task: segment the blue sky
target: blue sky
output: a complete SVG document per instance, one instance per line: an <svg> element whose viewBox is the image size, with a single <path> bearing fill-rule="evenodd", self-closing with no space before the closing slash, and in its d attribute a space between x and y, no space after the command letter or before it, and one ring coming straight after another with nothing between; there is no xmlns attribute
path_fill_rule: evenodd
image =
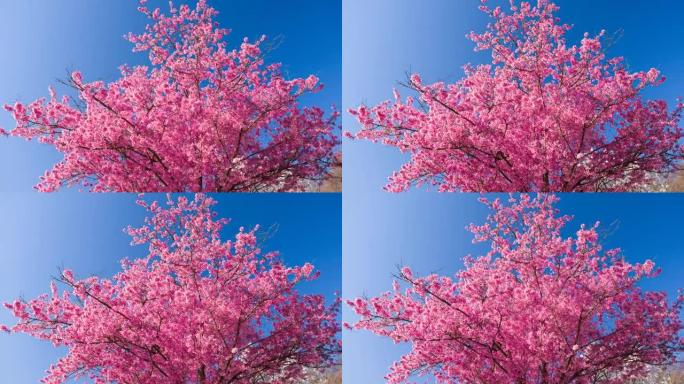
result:
<svg viewBox="0 0 684 384"><path fill-rule="evenodd" d="M4 266L0 270L0 302L10 302L19 297L30 299L49 291L49 283L61 267L72 269L79 278L92 275L110 276L119 271L118 261L124 257L137 257L145 255L145 246L130 247L130 237L122 231L128 225L140 225L147 214L145 210L135 204L136 194L115 194L67 193L53 194L3 193L0 203L3 219L0 223L0 249ZM213 196L218 202L215 208L219 217L230 217L232 222L223 231L225 240L232 238L241 225L248 229L259 223L264 230L276 225L277 229L262 248L266 251L278 250L286 264L295 265L311 262L322 274L318 280L301 284L302 293L322 293L331 301L341 289L341 198L339 194L218 194ZM45 369L63 353L49 343L33 339L24 335L10 335L2 333L0 337L0 383L35 384L43 377ZM13 319L7 310L0 308L0 324L13 324ZM165 200L166 196L162 194L146 195L145 200Z"/></svg>
<svg viewBox="0 0 684 384"><path fill-rule="evenodd" d="M410 265L422 273L438 272L451 274L461 267L461 257L469 253L476 254L483 252L483 245L472 246L470 234L463 227L472 222L482 222L487 212L474 194L437 194L422 188L399 194L392 194L381 191L389 175L408 159L394 148L344 139L343 250L343 292L345 298L377 294L391 288L391 275L399 264ZM486 62L489 53L474 53L472 43L464 37L470 30L482 30L488 19L477 10L478 0L377 0L373 1L345 0L343 4L343 107L344 111L361 103L374 104L392 97L392 91L410 70L421 73L425 81L454 81L462 77L462 64ZM605 28L609 34L622 29L622 36L611 48L610 55L623 55L631 69L642 70L657 66L668 79L662 86L648 91L647 96L662 98L673 104L678 95L684 95L684 52L678 48L684 45L684 27L680 17L684 3L661 0L648 1L637 8L621 1L560 0L560 18L575 25L571 40L579 39L584 31L595 32ZM674 293L680 281L684 263L680 224L684 195L640 195L588 194L562 197L559 208L577 216L571 227L600 220L607 225L616 221L615 230L607 240L607 246L621 246L630 262L650 257L665 269L662 275L644 286ZM344 332L344 382L372 384L381 383L388 368L407 348L363 332ZM356 131L359 124L346 112L343 117L344 130ZM351 321L350 312L344 312L345 320ZM494 4L505 2L490 0Z"/></svg>
<svg viewBox="0 0 684 384"><path fill-rule="evenodd" d="M64 79L70 70L81 70L87 81L100 79L110 81L118 78L118 66L122 64L147 64L147 57L144 53L132 54L132 44L122 38L128 31L141 32L148 20L137 11L137 1L41 0L27 0L17 1L1 0L0 5L0 55L3 59L0 65L0 105L17 101L28 102L47 95L48 86L57 84L57 79ZM324 90L303 100L305 104L315 104L327 110L333 104L339 109L341 102L341 0L312 1L294 0L285 2L265 0L235 1L223 1L209 0L209 4L215 7L220 13L217 20L221 27L233 29L228 41L235 46L246 36L253 40L265 34L270 38L278 37L283 40L270 57L270 62L282 62L284 71L291 77L316 74L326 86ZM61 158L55 150L47 146L14 138L0 138L0 191L25 191L31 189L42 174ZM9 129L14 127L11 115L0 109L0 126ZM149 7L167 8L168 2L163 0L149 0Z"/></svg>

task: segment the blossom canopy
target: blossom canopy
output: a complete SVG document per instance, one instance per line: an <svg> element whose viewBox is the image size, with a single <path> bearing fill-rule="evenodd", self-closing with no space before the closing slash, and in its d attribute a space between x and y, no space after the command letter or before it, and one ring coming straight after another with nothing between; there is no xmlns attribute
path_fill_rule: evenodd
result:
<svg viewBox="0 0 684 384"><path fill-rule="evenodd" d="M326 115L322 108L301 106L301 96L319 91L323 87L316 76L287 79L280 70L281 64L265 64L265 36L254 42L244 39L238 47L230 49L227 44L228 30L219 28L214 20L217 12L203 0L198 0L194 9L185 4L175 7L171 4L169 13L148 9L142 0L139 10L151 20L144 33L126 36L134 45L134 51L148 52L150 66L120 66L120 79L108 83L104 81L86 82L81 72L73 72L65 84L71 87L75 96L58 97L52 88L48 99L42 98L28 104L5 105L17 122L8 135L37 140L52 146L65 157L43 176L37 187L40 191L54 191L64 186L81 185L96 191L171 192L292 191L309 189L325 180L339 142L336 110Z"/></svg>
<svg viewBox="0 0 684 384"><path fill-rule="evenodd" d="M586 33L577 46L566 42L566 34L571 27L560 22L556 15L558 7L548 0L538 0L534 6L528 2L511 1L510 12L487 6L485 0L480 8L493 19L484 32L468 34L478 50L491 50L491 63L465 66L465 77L454 83L426 83L418 73L410 74L406 85L415 95L404 98L395 90L395 101L386 101L374 106L363 105L350 111L362 126L357 133L345 132L348 136L392 146L410 155L410 160L392 175L386 189L395 193L420 184L434 185L441 191L507 192L628 191L648 189L680 168L684 153L681 145L682 133L679 123L683 104L679 101L671 110L664 100L643 100L642 91L665 81L656 68L630 73L622 57L607 57L603 31L592 37Z"/></svg>
<svg viewBox="0 0 684 384"><path fill-rule="evenodd" d="M643 377L649 372L648 367L671 364L684 345L678 334L682 329L680 314L684 298L681 294L671 302L663 292L641 290L639 282L659 274L653 262L631 263L625 260L619 249L604 250L599 243L598 224L590 227L582 225L572 236L563 236L571 217L559 215L554 205L557 197L544 194L535 198L523 194L506 204L499 200L485 201L493 211L484 224L469 226L477 242L487 242L491 249L483 256L465 258L465 268L452 277L434 274L419 278L410 267L401 268L392 290L375 297L351 299L347 302L360 319L349 327L359 330L367 330L396 342L410 344L410 351L393 364L387 379L390 384L408 383L416 375L431 375L440 383L477 383L616 384Z"/></svg>
<svg viewBox="0 0 684 384"><path fill-rule="evenodd" d="M151 212L144 226L128 229L134 244L148 245L148 257L122 261L122 271L111 278L92 277L77 279L71 270L64 270L57 280L65 289L52 282L51 293L31 300L18 300L5 305L18 320L12 327L2 326L6 331L27 334L65 348L67 355L50 367L43 382L47 384L62 384L73 378L91 379L96 384L131 383L149 384L168 383L199 384L296 383L313 370L325 370L336 365L340 349L338 314L339 299L328 305L323 295L299 293L298 286L319 276L312 265L286 266L274 252L263 253L259 247L256 228L248 231L241 228L233 240L222 241L220 233L227 220L213 218L211 198L198 194L193 201L183 197L168 200L167 206L139 202Z"/></svg>

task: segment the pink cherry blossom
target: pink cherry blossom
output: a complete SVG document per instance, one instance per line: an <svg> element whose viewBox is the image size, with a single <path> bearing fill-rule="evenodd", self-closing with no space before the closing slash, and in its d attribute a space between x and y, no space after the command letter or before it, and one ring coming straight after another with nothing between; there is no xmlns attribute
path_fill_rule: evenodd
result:
<svg viewBox="0 0 684 384"><path fill-rule="evenodd" d="M19 300L4 305L17 317L17 325L2 330L30 335L66 349L66 356L50 367L42 383L51 384L65 383L71 378L90 378L94 384L130 383L147 384L172 383L218 384L223 383L296 383L310 369L323 369L334 365L340 350L338 315L339 299L329 306L322 295L300 295L297 286L316 278L311 263L298 267L285 266L276 253L261 253L255 228L248 231L241 228L233 240L223 241L219 234L228 220L213 218L211 198L198 194L193 201L182 197L163 205L140 202L151 213L144 226L128 229L134 244L147 245L150 250L146 258L122 261L122 271L111 278L90 277L78 280L71 271L65 270L59 279L64 288L61 293L53 282L50 293L28 301Z"/></svg>
<svg viewBox="0 0 684 384"><path fill-rule="evenodd" d="M665 81L657 70L629 72L621 57L608 58L602 43L604 31L593 37L587 34L576 46L565 41L569 25L560 23L555 14L559 7L547 0L538 0L534 6L527 2L511 1L511 13L488 7L483 0L481 9L493 19L485 32L468 35L478 50L491 50L491 64L465 66L465 77L454 83L425 83L418 74L410 75L406 86L418 96L403 99L395 91L395 99L372 107L363 105L350 111L361 124L361 130L350 136L395 147L411 155L410 160L392 175L386 189L395 192L403 191L415 185L432 184L442 191L505 191L516 192L539 191L625 191L647 189L658 180L676 170L684 152L679 142L683 134L679 123L683 106L680 101L671 112L664 100L643 100L640 91Z"/></svg>
<svg viewBox="0 0 684 384"><path fill-rule="evenodd" d="M681 312L684 295L669 303L665 293L641 290L639 281L657 276L652 262L630 263L624 259L619 249L602 250L597 230L598 225L580 227L573 236L565 236L570 217L559 215L554 205L558 198L552 195L541 195L535 198L523 194L506 204L498 200L484 202L493 210L485 224L469 226L477 242L488 242L491 248L486 255L465 258L465 267L452 278L435 274L417 278L408 267L401 269L397 278L407 287L403 291L397 282L392 290L375 297L347 301L360 318L351 328L371 332L411 346L410 352L394 363L387 378L390 384L408 383L414 375L433 375L438 383L506 383L587 384L591 383L622 384L646 374L648 367L672 363L684 346L678 334L682 329Z"/></svg>
<svg viewBox="0 0 684 384"><path fill-rule="evenodd" d="M97 191L289 191L309 188L325 179L339 142L336 110L328 115L319 107L301 107L299 100L303 95L319 91L322 87L316 77L285 79L278 64L265 64L264 37L252 43L246 39L236 48L229 48L226 41L229 31L215 26L216 11L207 5L205 0L199 0L194 10L186 5L171 8L169 14L147 9L142 1L139 9L151 20L144 33L127 35L137 51L149 52L150 66L120 67L121 77L110 83L102 81L86 82L81 72L74 72L66 83L76 91L77 97L57 97L52 89L48 99L39 99L27 105L20 103L5 106L16 119L16 127L8 134L29 139L34 139L52 146L64 155L63 159L42 177L37 187L41 191L53 191L63 186L82 185Z"/></svg>

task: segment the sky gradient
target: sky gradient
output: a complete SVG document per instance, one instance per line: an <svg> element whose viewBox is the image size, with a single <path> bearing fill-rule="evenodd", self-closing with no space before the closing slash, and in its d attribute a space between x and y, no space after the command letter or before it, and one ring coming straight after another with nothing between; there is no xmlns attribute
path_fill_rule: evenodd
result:
<svg viewBox="0 0 684 384"><path fill-rule="evenodd" d="M409 158L396 149L366 142L344 139L343 250L343 292L345 298L382 293L391 288L392 275L398 265L409 265L422 274L433 272L451 274L461 267L461 258L468 253L481 254L485 248L471 244L472 236L463 228L471 222L482 223L488 211L477 202L477 194L437 194L424 187L393 195L382 191L389 175ZM464 37L470 30L482 31L489 19L477 9L478 0L378 0L370 2L361 0L344 0L343 5L343 128L353 132L359 129L358 123L345 111L362 103L373 105L392 97L392 91L411 72L420 72L425 82L445 81L454 82L463 76L463 64L488 62L489 52L473 53L473 44ZM621 30L621 36L610 48L609 55L623 55L631 70L642 70L656 67L668 78L664 85L647 91L646 96L666 99L671 106L684 88L684 52L677 48L684 45L684 27L680 17L684 4L665 0L653 0L638 9L620 1L558 0L561 20L575 25L569 36L569 42L577 41L585 31L596 33L605 28L609 36ZM660 277L649 282L644 286L674 293L684 271L684 245L678 240L684 195L588 194L562 197L559 206L564 212L577 216L570 226L574 231L581 222L592 223L598 219L607 225L616 222L607 241L609 246L621 245L628 260L635 261L651 258L665 270ZM380 384L392 362L408 350L407 345L397 345L366 332L344 332L344 381L351 383ZM342 314L346 322L355 319L348 310ZM490 0L489 4L502 4L508 1Z"/></svg>
<svg viewBox="0 0 684 384"><path fill-rule="evenodd" d="M49 194L3 193L0 202L3 219L0 223L0 248L4 265L0 270L0 303L11 302L20 297L30 299L48 291L51 278L57 275L60 268L69 268L80 278L94 275L108 278L120 270L119 259L126 257L132 258L146 255L146 246L130 246L130 237L122 231L127 225L140 226L147 215L146 211L135 203L137 194L93 194L89 193ZM220 217L232 218L222 232L224 240L232 239L241 225L248 229L259 223L263 232L271 228L275 230L262 247L264 251L279 251L281 257L287 265L300 265L310 261L322 274L318 280L301 284L299 292L324 294L330 303L341 290L341 198L339 194L213 194L218 203L213 207ZM26 336L0 333L0 383L25 384L37 384L47 368L63 354L49 343ZM10 311L0 307L0 324L14 325ZM165 201L165 194L147 194L145 200Z"/></svg>
<svg viewBox="0 0 684 384"><path fill-rule="evenodd" d="M3 59L0 65L0 105L11 104L17 101L28 102L48 95L48 86L56 84L74 70L81 70L86 81L102 80L111 81L118 78L120 65L148 64L146 53L132 53L132 45L122 37L129 32L142 32L148 19L137 11L137 1L43 0L24 0L20 1L0 1L0 49ZM280 42L267 58L267 63L280 62L287 77L305 77L311 74L318 76L325 87L321 92L303 97L303 104L319 106L328 112L333 105L339 110L341 100L341 0L312 1L296 0L285 2L259 0L223 2L210 0L209 4L219 11L217 20L220 26L233 30L228 39L229 47L239 46L244 36L256 41L262 34ZM0 137L0 191L28 191L36 184L40 176L60 159L61 155L51 147L13 137ZM3 108L0 112L0 127L7 129L14 128L14 120ZM150 0L147 7L168 9L168 0ZM62 87L56 86L58 92L66 90ZM179 4L189 1L175 1Z"/></svg>

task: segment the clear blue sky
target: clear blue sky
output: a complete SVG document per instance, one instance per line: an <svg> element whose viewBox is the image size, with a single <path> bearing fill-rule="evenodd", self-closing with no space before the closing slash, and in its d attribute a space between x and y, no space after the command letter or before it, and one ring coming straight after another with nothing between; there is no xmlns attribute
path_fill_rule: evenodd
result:
<svg viewBox="0 0 684 384"><path fill-rule="evenodd" d="M68 193L52 194L4 193L0 201L0 210L4 219L0 222L0 250L4 264L0 270L0 302L4 303L22 297L29 299L49 291L49 283L61 267L72 269L77 276L86 277L91 275L110 276L120 270L118 262L123 257L136 257L145 255L145 246L130 247L130 237L122 231L128 225L141 225L147 212L135 204L136 194L114 194ZM300 292L325 294L330 302L341 289L341 194L218 194L213 196L218 202L215 209L220 217L231 217L231 223L223 231L225 240L232 238L240 226L249 228L259 223L263 230L277 224L277 231L268 239L263 247L265 251L278 250L286 264L295 265L311 262L322 273L318 281L302 283ZM0 383L25 384L37 384L47 368L64 352L53 348L51 344L22 335L12 335L1 333L0 338ZM0 307L0 324L14 324L10 312ZM146 195L145 200L165 200L166 195Z"/></svg>
<svg viewBox="0 0 684 384"><path fill-rule="evenodd" d="M469 223L482 221L487 213L473 194L437 194L420 188L399 195L381 191L391 173L408 159L394 149L364 142L344 140L343 243L343 292L345 298L377 294L391 288L391 275L399 264L410 265L423 273L435 272L452 273L461 267L460 258L467 253L479 254L483 246L472 246L470 234L463 228ZM454 81L462 77L461 66L466 63L479 63L488 59L488 53L474 53L472 43L464 37L470 30L482 30L488 19L477 10L478 0L344 0L343 5L343 107L345 111L363 102L372 104L391 98L392 92L408 71L420 72L426 81ZM595 32L605 28L609 33L622 29L624 34L611 49L611 54L624 56L631 69L659 68L669 79L666 83L648 93L648 97L660 97L673 104L676 97L684 94L684 25L680 22L684 3L664 0L654 0L634 5L620 1L560 0L560 18L576 26L571 35L578 39L584 31ZM592 223L598 219L605 223L619 222L616 231L608 238L608 246L622 246L630 262L652 257L665 271L660 277L648 283L648 287L674 293L684 270L684 245L681 240L681 219L684 195L592 195L562 196L561 209L577 216L571 228L582 222ZM371 384L382 383L388 368L407 348L363 332L344 332L344 382ZM343 118L344 130L357 131L358 125L346 112ZM349 312L344 312L345 321L353 320ZM505 1L489 0L495 4Z"/></svg>
<svg viewBox="0 0 684 384"><path fill-rule="evenodd" d="M80 69L86 80L115 80L118 76L118 66L122 64L146 64L148 59L144 53L131 53L132 45L122 37L130 31L141 32L148 20L137 11L137 1L43 0L24 0L20 1L0 0L0 75L0 105L17 101L28 102L47 95L47 86L57 84L57 80L66 78L68 71ZM221 27L233 29L228 43L238 45L244 36L255 40L264 33L270 38L280 37L282 42L269 58L270 62L282 62L284 71L292 77L316 74L326 86L324 90L303 100L305 104L315 104L327 110L333 104L339 109L341 102L341 0L310 1L306 0L276 1L266 0L232 1L208 0L219 12L218 21ZM15 138L0 138L0 191L25 191L37 183L39 176L61 158L53 148ZM0 110L0 127L13 128L13 120L7 111ZM168 0L149 0L149 6L167 9Z"/></svg>

